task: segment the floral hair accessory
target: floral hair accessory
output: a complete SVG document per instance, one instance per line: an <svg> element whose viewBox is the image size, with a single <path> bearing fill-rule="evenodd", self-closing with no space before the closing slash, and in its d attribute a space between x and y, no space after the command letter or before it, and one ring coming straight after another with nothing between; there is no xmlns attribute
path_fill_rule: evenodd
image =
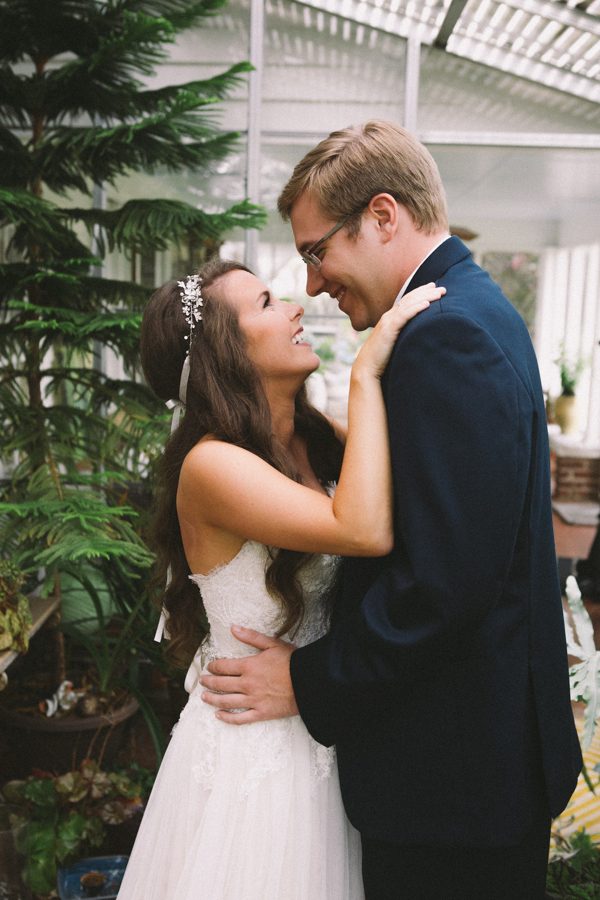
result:
<svg viewBox="0 0 600 900"><path fill-rule="evenodd" d="M189 345L181 371L178 395L178 400L166 400L166 406L173 411L171 426L171 435L178 427L185 409L187 397L187 387L190 371L190 364L189 351L194 334L196 323L202 321L202 312L203 300L201 290L202 278L198 275L190 275L183 281L178 281L177 284L180 289L180 297L182 308L190 333L184 336ZM169 638L167 627L168 613L164 605L163 605L154 640L160 642L163 637ZM165 590L169 588L172 578L170 565L168 569Z"/></svg>
<svg viewBox="0 0 600 900"><path fill-rule="evenodd" d="M188 353L194 333L196 323L202 321L202 312L203 300L201 290L202 277L198 275L191 275L186 277L185 281L178 281L177 284L180 289L180 294L182 309L188 325L189 334L184 337L189 342Z"/></svg>

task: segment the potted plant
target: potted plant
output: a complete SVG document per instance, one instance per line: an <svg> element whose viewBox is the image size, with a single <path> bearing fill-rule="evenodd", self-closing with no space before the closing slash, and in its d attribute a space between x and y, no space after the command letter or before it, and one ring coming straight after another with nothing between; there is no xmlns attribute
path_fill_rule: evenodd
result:
<svg viewBox="0 0 600 900"><path fill-rule="evenodd" d="M20 777L36 768L62 771L93 752L112 761L123 746L127 723L141 705L158 759L164 748L164 735L156 715L144 692L140 677L140 660L146 657L146 647L150 645L153 611L146 591L139 586L137 596L128 598L125 581L121 595L116 598L111 616L106 616L93 584L86 586L95 601L95 614L85 619L61 624L37 638L34 646L14 663L7 686L0 696L0 717L7 746L7 764L13 776Z"/></svg>
<svg viewBox="0 0 600 900"><path fill-rule="evenodd" d="M546 884L546 900L597 900L600 896L600 848L583 829L567 837L553 833L554 846L549 863Z"/></svg>
<svg viewBox="0 0 600 900"><path fill-rule="evenodd" d="M34 702L61 702L84 676L70 668L91 669L95 694L115 700L123 686L144 706L137 675L142 637L150 639L155 612L144 589L153 560L145 540L145 502L153 457L168 436L167 413L141 381L137 362L141 313L150 289L131 280L109 277L111 256L129 257L132 273L141 254L149 256L186 241L202 254L215 250L231 227L258 227L266 220L263 210L242 199L223 211L207 212L195 204L160 197L147 196L122 202L115 182L131 173L162 171L197 174L229 155L240 135L219 130L215 116L217 105L251 68L244 62L208 79L152 89L144 86L178 34L218 11L224 0L122 0L118 4L62 0L40 6L38 0L0 1L0 63L7 88L0 145L0 227L5 255L0 257L0 394L5 462L0 489L0 552L38 582L40 591L60 597L74 585L89 607L77 624L66 620L53 633L49 678ZM110 352L124 363L122 376L110 376L100 361ZM21 679L22 659L10 669L10 683ZM110 207L101 202L101 184L112 190ZM114 713L100 707L103 718Z"/></svg>
<svg viewBox="0 0 600 900"><path fill-rule="evenodd" d="M567 576L565 592L568 608L564 612L568 656L574 661L569 668L571 699L585 705L580 739L583 752L590 748L600 716L600 651L596 649L593 624L583 602L580 589L574 576ZM586 898L593 900L600 898L600 847L583 828L569 834L564 834L559 820L554 823L552 836L553 842L548 869L546 892L548 900ZM584 764L582 775L590 791L595 794L598 786L593 780L593 775ZM570 828L571 823L565 820Z"/></svg>
<svg viewBox="0 0 600 900"><path fill-rule="evenodd" d="M28 599L22 590L26 580L25 574L11 560L0 560L0 651L13 650L20 652L25 652L29 644L29 632L32 622L31 612Z"/></svg>
<svg viewBox="0 0 600 900"><path fill-rule="evenodd" d="M559 368L561 387L561 393L554 401L554 416L561 429L562 433L569 434L577 431L577 409L576 390L578 382L586 362L580 358L573 360L566 355L563 345L561 347L560 355L555 361Z"/></svg>
<svg viewBox="0 0 600 900"><path fill-rule="evenodd" d="M46 894L56 887L57 866L71 862L95 848L101 847L107 838L107 828L120 825L139 815L150 790L153 778L152 774L137 766L122 770L108 771L102 769L97 761L87 759L75 769L59 775L43 772L39 772L23 780L11 780L2 789L3 801L7 811L17 850L24 856L23 881L37 894ZM127 838L122 852L128 852L131 845L131 838Z"/></svg>

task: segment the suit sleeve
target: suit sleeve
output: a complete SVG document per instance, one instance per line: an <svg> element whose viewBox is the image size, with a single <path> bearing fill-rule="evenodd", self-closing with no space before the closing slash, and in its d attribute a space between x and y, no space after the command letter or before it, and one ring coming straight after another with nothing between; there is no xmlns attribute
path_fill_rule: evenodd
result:
<svg viewBox="0 0 600 900"><path fill-rule="evenodd" d="M292 680L301 716L315 739L328 746L352 730L353 723L384 712L399 690L413 690L432 668L469 648L488 611L498 602L509 569L527 489L531 436L531 412L529 396L504 353L485 331L468 319L452 314L426 313L401 333L387 372L386 397L394 478L395 551L381 562L380 573L361 600L348 611L345 607L327 636L293 653L291 661Z"/></svg>

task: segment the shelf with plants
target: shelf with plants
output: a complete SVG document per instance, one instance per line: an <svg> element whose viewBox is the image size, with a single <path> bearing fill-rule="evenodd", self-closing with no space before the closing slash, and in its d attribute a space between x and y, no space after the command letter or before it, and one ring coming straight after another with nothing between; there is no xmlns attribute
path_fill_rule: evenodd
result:
<svg viewBox="0 0 600 900"><path fill-rule="evenodd" d="M57 610L60 602L58 597L54 596L43 597L39 596L34 596L27 599L30 607L31 623L27 632L27 639L30 640ZM9 649L0 652L0 673L3 673L19 655L19 650Z"/></svg>

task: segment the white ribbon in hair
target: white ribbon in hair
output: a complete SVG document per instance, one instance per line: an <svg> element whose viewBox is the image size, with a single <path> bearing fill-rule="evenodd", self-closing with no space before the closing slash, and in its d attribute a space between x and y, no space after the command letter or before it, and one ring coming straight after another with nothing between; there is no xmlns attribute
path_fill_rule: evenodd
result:
<svg viewBox="0 0 600 900"><path fill-rule="evenodd" d="M189 354L187 354L184 361L180 378L179 391L179 400L166 400L166 407L173 410L170 432L172 434L178 427L186 405L187 388L190 371ZM163 636L168 640L169 636L166 624L168 616L168 612L163 605L154 638L155 641L160 643ZM165 590L167 590L172 580L172 571L170 565L167 570Z"/></svg>

